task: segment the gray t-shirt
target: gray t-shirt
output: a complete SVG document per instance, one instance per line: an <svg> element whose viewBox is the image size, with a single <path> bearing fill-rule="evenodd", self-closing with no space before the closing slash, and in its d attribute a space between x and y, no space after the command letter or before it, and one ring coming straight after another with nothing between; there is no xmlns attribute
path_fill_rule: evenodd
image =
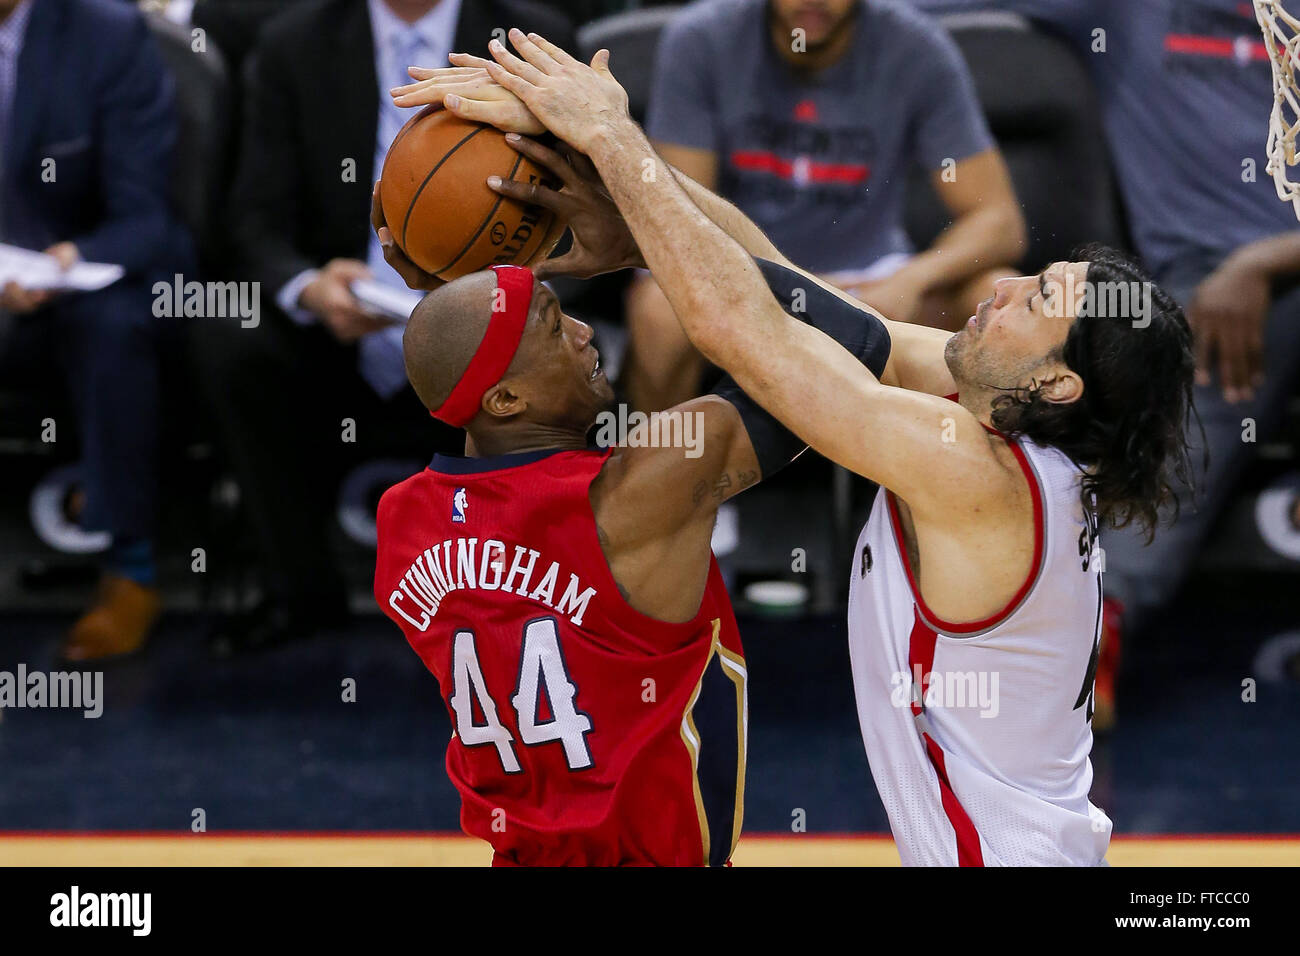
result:
<svg viewBox="0 0 1300 956"><path fill-rule="evenodd" d="M1043 22L1071 39L1088 66L1098 90L1111 152L1137 247L1160 282L1183 283L1187 274L1207 274L1235 247L1298 227L1291 205L1278 200L1272 180L1265 170L1269 117L1273 101L1270 66L1249 0L914 0L933 13L988 9L1009 10Z"/></svg>
<svg viewBox="0 0 1300 956"><path fill-rule="evenodd" d="M902 225L905 190L912 164L939 171L947 160L960 161L993 146L965 64L954 44L929 18L897 0L862 0L850 50L838 62L809 77L790 67L772 45L763 0L705 0L685 9L667 28L658 51L647 125L649 136L661 142L714 151L718 158L718 191L749 215L790 259L803 267L824 272L863 268L886 254L912 251Z"/></svg>

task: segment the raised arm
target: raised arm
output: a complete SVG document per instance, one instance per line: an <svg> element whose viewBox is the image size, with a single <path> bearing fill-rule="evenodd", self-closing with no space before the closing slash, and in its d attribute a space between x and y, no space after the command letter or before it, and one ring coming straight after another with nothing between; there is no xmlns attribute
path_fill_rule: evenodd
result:
<svg viewBox="0 0 1300 956"><path fill-rule="evenodd" d="M773 297L754 259L697 207L627 114L625 93L608 71L606 53L598 54L589 68L542 39L511 31L511 41L527 61L511 55L499 42L490 47L499 63L489 68L493 78L518 96L549 129L589 155L626 220L642 254L697 348L732 374L742 389L826 456L898 492L918 509L944 509L984 500L991 484L1001 487L1003 470L975 417L953 402L886 385L826 334L787 315Z"/></svg>
<svg viewBox="0 0 1300 956"><path fill-rule="evenodd" d="M724 232L755 258L767 260L799 273L809 292L815 287L841 300L846 306L882 322L891 340L889 361L879 378L884 383L941 396L951 395L956 389L943 356L949 333L908 323L893 321L789 261L754 222L734 205L671 164L665 164L692 202ZM454 67L435 70L412 68L414 83L393 91L396 104L407 107L442 105L464 119L491 124L509 134L536 135L546 129L519 98L496 82L487 71L491 61L467 54L451 54ZM538 276L566 274L584 277L625 267L645 265L630 236L623 236L627 223L593 220L596 206L560 200L544 187L508 181L491 186L499 192L525 202L547 205L572 223L576 247L567 255L537 265ZM547 149L526 138L511 138L512 145L535 161L547 166ZM586 160L569 152L565 158L575 167L585 164ZM588 177L590 187L605 190L597 175ZM389 259L406 276L410 264ZM787 277L781 277L782 286L790 285ZM583 241L585 235L596 237L594 241Z"/></svg>
<svg viewBox="0 0 1300 956"><path fill-rule="evenodd" d="M671 175L698 209L753 257L768 260L800 274L810 293L815 287L854 309L882 323L891 338L889 361L879 378L883 383L945 397L956 390L943 356L948 333L906 323L894 322L790 262L740 209L670 165ZM498 84L488 72L493 62L467 54L452 54L453 68L437 70L412 69L416 82L394 91L395 102L403 106L441 105L467 120L489 123L510 134L535 134L546 129L517 95ZM563 196L576 188L605 190L598 176L590 176L587 186L577 187L568 179L560 197L543 187L506 181L491 188L522 201L550 206L573 225L575 248L567 255L538 265L539 276L565 274L584 276L644 263L631 237L622 235L627 223L595 220L596 204L570 201ZM534 160L546 166L548 151L528 138L517 138L511 144ZM393 265L406 276L411 265L401 261L400 252L389 242L384 245ZM576 167L584 161L570 153L565 158Z"/></svg>

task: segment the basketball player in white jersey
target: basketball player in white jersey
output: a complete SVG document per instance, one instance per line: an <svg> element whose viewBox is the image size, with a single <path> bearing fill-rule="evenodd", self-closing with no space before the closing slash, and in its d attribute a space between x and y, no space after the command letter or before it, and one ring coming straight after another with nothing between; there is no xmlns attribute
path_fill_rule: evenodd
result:
<svg viewBox="0 0 1300 956"><path fill-rule="evenodd" d="M882 486L853 558L849 630L856 697L866 749L903 863L933 865L1094 865L1103 863L1112 823L1090 800L1091 694L1099 640L1102 559L1097 527L1136 522L1153 532L1162 507L1174 504L1170 479L1188 472L1183 426L1190 411L1193 364L1190 332L1178 306L1123 255L1095 246L1034 276L1006 279L957 335L891 322L792 266L738 210L663 164L627 112L627 98L600 54L586 67L539 37L509 36L522 60L493 42L494 64L452 59L464 68L482 66L513 98L494 91L475 98L473 78L463 71L448 76L447 87L463 94L447 105L463 115L527 133L536 120L590 158L692 341L767 409L824 455ZM819 309L852 309L864 325L883 323L893 340L889 362L879 380L833 339L786 314L773 292L790 304L804 296ZM546 190L506 182L497 191L546 204L557 200ZM1123 315L1102 316L1111 290L1129 293ZM568 264L589 274L600 270L597 252L582 252ZM426 79L424 102L441 101L437 77Z"/></svg>

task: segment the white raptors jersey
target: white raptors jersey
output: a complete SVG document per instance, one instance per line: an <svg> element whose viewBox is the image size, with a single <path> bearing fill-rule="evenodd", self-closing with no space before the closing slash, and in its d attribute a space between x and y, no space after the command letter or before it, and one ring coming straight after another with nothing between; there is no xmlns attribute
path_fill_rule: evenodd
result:
<svg viewBox="0 0 1300 956"><path fill-rule="evenodd" d="M1061 452L1023 440L1009 442L1031 486L1036 540L1031 574L1006 608L992 618L958 626L935 618L922 600L909 567L894 497L882 488L857 545L851 577L848 628L857 707L868 759L904 865L1102 865L1113 824L1090 800L1092 688L1100 635L1101 585L1095 517L1080 505L1080 470Z"/></svg>

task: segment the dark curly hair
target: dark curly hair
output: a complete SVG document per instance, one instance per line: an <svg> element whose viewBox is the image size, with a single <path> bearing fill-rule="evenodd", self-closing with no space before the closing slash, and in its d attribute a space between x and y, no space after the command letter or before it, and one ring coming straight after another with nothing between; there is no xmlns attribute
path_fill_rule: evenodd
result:
<svg viewBox="0 0 1300 956"><path fill-rule="evenodd" d="M1193 402L1194 357L1191 332L1181 307L1149 275L1133 257L1098 243L1076 248L1070 260L1088 263L1086 281L1091 287L1055 359L1061 360L1083 379L1083 396L1074 403L1050 403L1034 387L1000 395L993 401L992 424L1002 432L1061 450L1084 470L1081 495L1085 509L1095 507L1099 520L1115 529L1135 524L1151 541L1164 511L1174 520L1180 509L1177 486L1192 490L1194 483L1188 443L1188 426L1195 413ZM1132 307L1122 316L1108 315L1102 290L1117 288L1120 282L1129 290L1150 289L1149 309L1140 323L1134 324Z"/></svg>

